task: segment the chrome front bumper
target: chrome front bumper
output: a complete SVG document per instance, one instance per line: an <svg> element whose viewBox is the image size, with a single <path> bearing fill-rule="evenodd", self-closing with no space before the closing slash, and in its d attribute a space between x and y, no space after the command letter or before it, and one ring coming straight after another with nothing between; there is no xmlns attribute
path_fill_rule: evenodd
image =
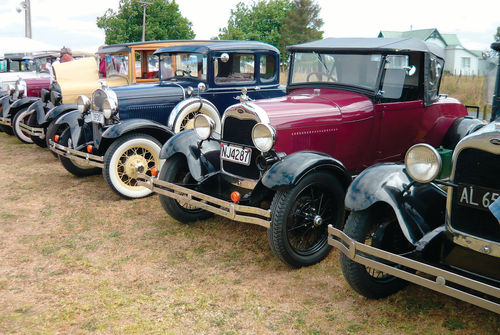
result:
<svg viewBox="0 0 500 335"><path fill-rule="evenodd" d="M328 229L329 236L328 243L341 251L352 260L363 265L403 279L408 281L456 298L500 314L500 303L497 302L500 297L500 288L486 284L458 274L433 266L378 249L356 241L352 239L343 232L330 225ZM405 268L397 268L387 263L402 265ZM467 289L467 292L461 290L456 287L457 284ZM485 294L493 298L490 300L484 296ZM428 278L430 275L434 280ZM419 271L414 274L414 270ZM449 286L448 283L454 283Z"/></svg>
<svg viewBox="0 0 500 335"><path fill-rule="evenodd" d="M92 166L100 168L104 168L104 157L82 152L66 147L55 142L51 139L49 139L49 149L57 154L70 159L80 164L85 165Z"/></svg>
<svg viewBox="0 0 500 335"><path fill-rule="evenodd" d="M227 201L171 183L159 180L158 178L148 176L142 173L138 173L137 184L148 188L157 193L205 210L212 213L228 218L235 221L249 223L259 225L266 228L270 228L271 211L256 207L241 205Z"/></svg>
<svg viewBox="0 0 500 335"><path fill-rule="evenodd" d="M35 136L40 138L43 139L45 138L45 132L44 128L40 128L34 127L29 126L23 123L19 123L19 125L22 131L32 136Z"/></svg>
<svg viewBox="0 0 500 335"><path fill-rule="evenodd" d="M11 120L12 119L8 118L0 117L0 125L5 125L11 127L12 127Z"/></svg>

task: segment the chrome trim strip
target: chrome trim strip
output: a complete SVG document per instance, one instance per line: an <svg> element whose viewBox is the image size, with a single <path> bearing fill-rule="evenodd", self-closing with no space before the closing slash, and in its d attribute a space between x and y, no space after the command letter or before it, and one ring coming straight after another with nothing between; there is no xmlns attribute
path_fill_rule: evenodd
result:
<svg viewBox="0 0 500 335"><path fill-rule="evenodd" d="M259 225L266 228L270 228L271 211L255 207L237 204L230 202L192 190L188 188L154 178L138 172L137 185L146 187L155 192L179 201L184 201L190 205L203 209L210 212L230 219L235 221L249 223Z"/></svg>
<svg viewBox="0 0 500 335"><path fill-rule="evenodd" d="M34 127L29 126L23 123L20 123L19 125L23 132L25 132L32 136L36 136L41 138L42 139L46 138L45 137L44 128L40 128Z"/></svg>
<svg viewBox="0 0 500 335"><path fill-rule="evenodd" d="M49 149L57 154L78 162L78 163L101 168L104 168L104 157L78 151L64 146L57 143L50 139L49 140Z"/></svg>
<svg viewBox="0 0 500 335"><path fill-rule="evenodd" d="M500 304L482 297L482 293L498 299L500 296L500 288L490 285L426 264L360 243L352 239L340 230L329 225L328 230L328 243L342 252L352 260L358 263L384 272L394 276L456 298L500 314ZM389 262L401 265L435 277L435 281L421 275L418 273L414 273L383 263L372 258L369 256L374 256ZM475 291L477 294L462 291L448 284L448 282L457 284Z"/></svg>
<svg viewBox="0 0 500 335"><path fill-rule="evenodd" d="M244 87L249 91L261 91L275 89L279 88L279 85L275 84L271 85L266 85L250 86L232 87L234 88L224 87L214 87L210 88L210 92L213 91L218 91L222 93L224 93L224 91L229 92L233 92L235 91L240 92L243 87Z"/></svg>

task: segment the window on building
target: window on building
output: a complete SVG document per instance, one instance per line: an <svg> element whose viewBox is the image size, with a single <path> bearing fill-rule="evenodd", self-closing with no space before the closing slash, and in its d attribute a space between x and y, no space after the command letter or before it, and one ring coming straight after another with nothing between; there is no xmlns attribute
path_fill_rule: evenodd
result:
<svg viewBox="0 0 500 335"><path fill-rule="evenodd" d="M462 57L462 68L465 69L470 69L471 63L471 58L469 57Z"/></svg>

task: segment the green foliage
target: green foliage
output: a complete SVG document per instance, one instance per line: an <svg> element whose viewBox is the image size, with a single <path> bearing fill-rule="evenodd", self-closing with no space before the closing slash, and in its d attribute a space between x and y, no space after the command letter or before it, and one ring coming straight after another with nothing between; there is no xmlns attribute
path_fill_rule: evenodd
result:
<svg viewBox="0 0 500 335"><path fill-rule="evenodd" d="M280 51L282 56L282 60L286 62L287 56L285 47L288 45L305 42L322 38L323 32L319 30L323 22L318 16L321 8L312 0L259 0L248 5L242 2L238 3L235 9L231 11L231 15L227 27L220 29L218 39L251 40L261 41L276 46Z"/></svg>
<svg viewBox="0 0 500 335"><path fill-rule="evenodd" d="M498 27L497 28L497 32L495 36L493 37L495 37L495 41L499 42L500 40L500 26Z"/></svg>
<svg viewBox="0 0 500 335"><path fill-rule="evenodd" d="M179 8L175 0L170 1L166 0L149 0L150 4L146 6L146 28L145 39L150 41L155 40L180 39L193 39L195 35L192 29L192 23L186 18L181 15ZM141 41L142 37L143 5L136 0L120 0L118 12L111 9L107 10L104 15L97 18L97 26L105 31L105 43L110 44Z"/></svg>

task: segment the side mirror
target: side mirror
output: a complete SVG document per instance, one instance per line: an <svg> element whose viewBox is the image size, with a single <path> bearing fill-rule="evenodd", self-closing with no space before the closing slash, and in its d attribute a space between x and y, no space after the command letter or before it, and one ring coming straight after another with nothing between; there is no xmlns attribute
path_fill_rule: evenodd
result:
<svg viewBox="0 0 500 335"><path fill-rule="evenodd" d="M404 68L406 70L406 74L409 76L413 76L416 72L416 68L413 64L412 66L408 66Z"/></svg>
<svg viewBox="0 0 500 335"><path fill-rule="evenodd" d="M206 89L206 85L203 83L199 83L198 86L198 95L199 97L200 93L204 92Z"/></svg>
<svg viewBox="0 0 500 335"><path fill-rule="evenodd" d="M227 53L223 53L220 57L220 58L223 63L227 63L229 60L229 55Z"/></svg>

